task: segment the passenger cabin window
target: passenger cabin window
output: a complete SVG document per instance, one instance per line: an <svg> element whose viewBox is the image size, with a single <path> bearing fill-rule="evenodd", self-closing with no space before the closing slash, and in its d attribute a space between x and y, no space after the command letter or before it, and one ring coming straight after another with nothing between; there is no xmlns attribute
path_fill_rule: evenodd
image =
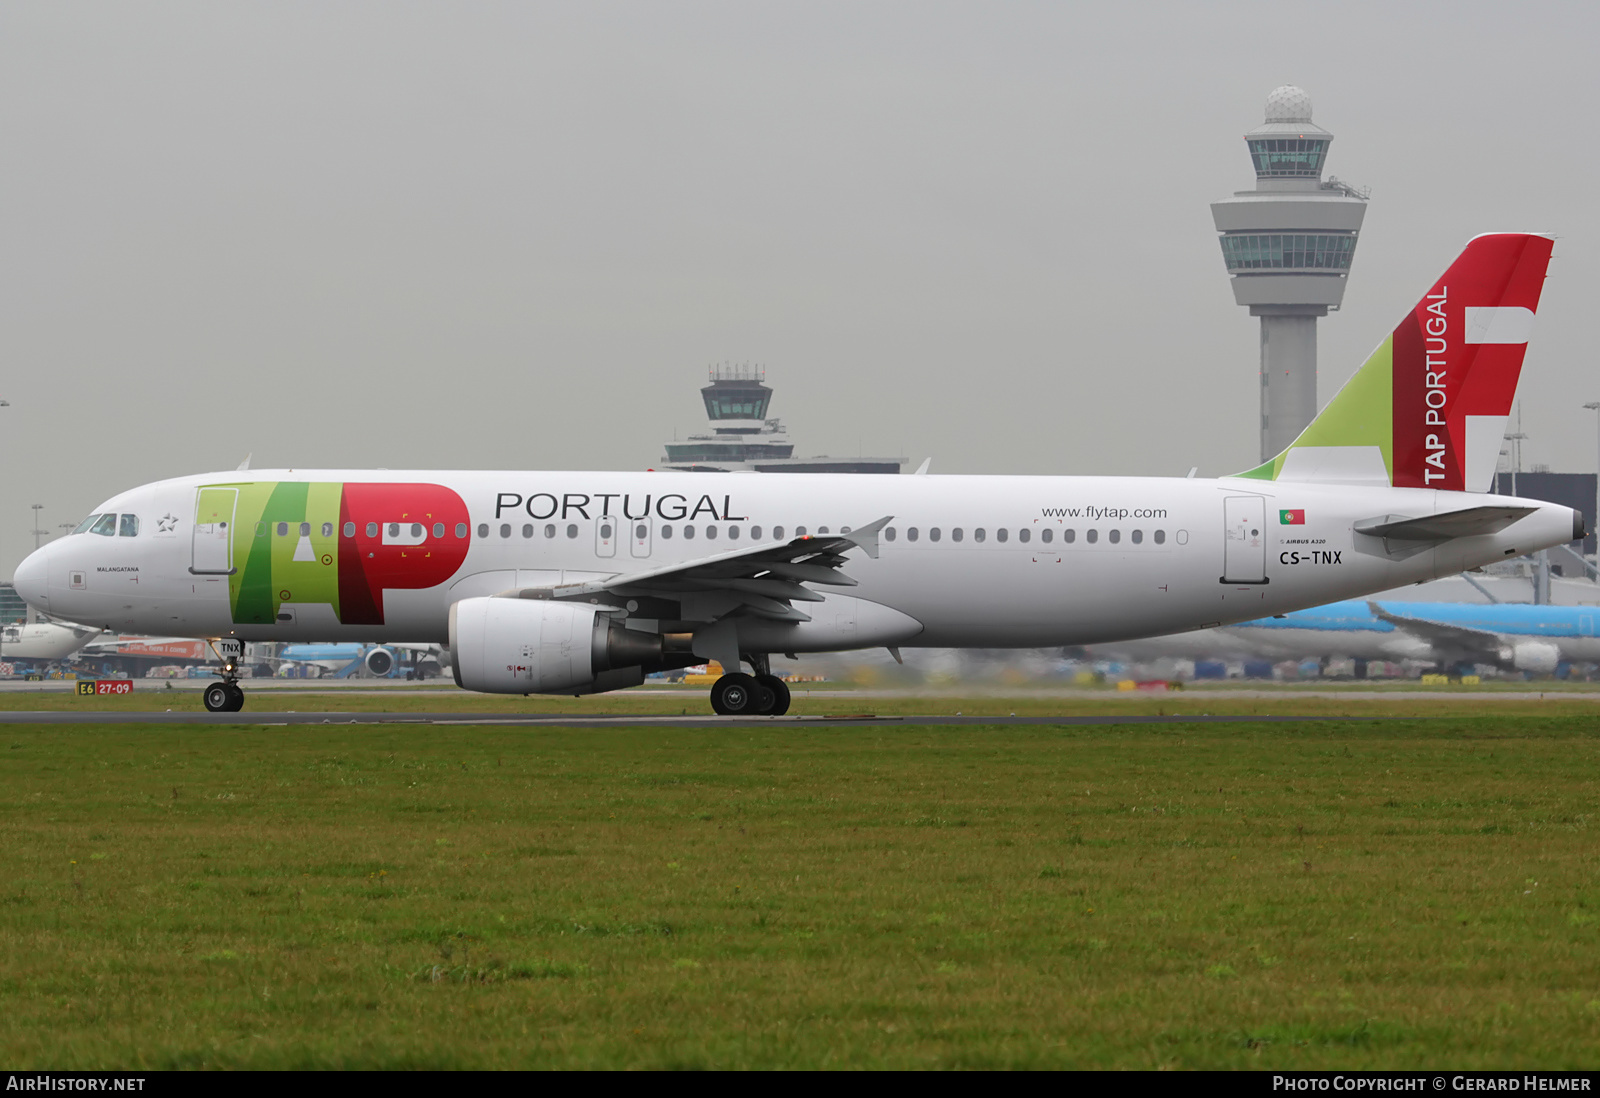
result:
<svg viewBox="0 0 1600 1098"><path fill-rule="evenodd" d="M806 527L802 525L795 528L795 537L802 537L806 536Z"/></svg>
<svg viewBox="0 0 1600 1098"><path fill-rule="evenodd" d="M984 542L986 539L986 530L983 528L975 528L973 537L976 542Z"/></svg>
<svg viewBox="0 0 1600 1098"><path fill-rule="evenodd" d="M733 526L728 529L728 538L731 540L738 540L740 536L740 528L736 526Z"/></svg>
<svg viewBox="0 0 1600 1098"><path fill-rule="evenodd" d="M773 528L772 537L777 540L782 540L784 537L784 527L780 525Z"/></svg>
<svg viewBox="0 0 1600 1098"><path fill-rule="evenodd" d="M1091 544L1098 542L1098 531L1095 529L1090 529L1086 531L1086 541Z"/></svg>
<svg viewBox="0 0 1600 1098"><path fill-rule="evenodd" d="M825 526L820 526L817 531L818 535L825 535L829 533L829 527Z"/></svg>
<svg viewBox="0 0 1600 1098"><path fill-rule="evenodd" d="M119 535L123 537L137 537L139 530L139 519L135 514L125 514L120 515Z"/></svg>
<svg viewBox="0 0 1600 1098"><path fill-rule="evenodd" d="M1029 541L1031 537L1031 531L1026 528L1021 528L1018 533L1018 538L1019 542L1025 543Z"/></svg>
<svg viewBox="0 0 1600 1098"><path fill-rule="evenodd" d="M713 525L707 525L705 532L705 537L708 539L715 540L719 529Z"/></svg>
<svg viewBox="0 0 1600 1098"><path fill-rule="evenodd" d="M368 538L373 538L378 536L378 524L375 522L367 522L365 533Z"/></svg>
<svg viewBox="0 0 1600 1098"><path fill-rule="evenodd" d="M458 538L466 538L468 534L468 527L466 523L457 523L455 529L455 536Z"/></svg>
<svg viewBox="0 0 1600 1098"><path fill-rule="evenodd" d="M417 523L411 524L411 537L421 540L425 538L425 532L423 524Z"/></svg>
<svg viewBox="0 0 1600 1098"><path fill-rule="evenodd" d="M915 542L919 539L920 533L918 528L914 527L908 528L906 533L908 542Z"/></svg>
<svg viewBox="0 0 1600 1098"><path fill-rule="evenodd" d="M500 536L503 538L510 538L512 529L510 524L501 524L500 529Z"/></svg>
<svg viewBox="0 0 1600 1098"><path fill-rule="evenodd" d="M445 537L445 526L441 523L435 523L433 526L433 537L437 539L441 539Z"/></svg>
<svg viewBox="0 0 1600 1098"><path fill-rule="evenodd" d="M322 538L332 538L334 531L334 524L330 522L324 522L321 527Z"/></svg>
<svg viewBox="0 0 1600 1098"><path fill-rule="evenodd" d="M569 539L574 539L578 537L579 527L575 524L569 524L566 529L566 534Z"/></svg>
<svg viewBox="0 0 1600 1098"><path fill-rule="evenodd" d="M952 541L959 542L963 540L964 534L962 528L954 528L951 533Z"/></svg>
<svg viewBox="0 0 1600 1098"><path fill-rule="evenodd" d="M750 539L759 541L762 536L762 527L758 525L750 527Z"/></svg>
<svg viewBox="0 0 1600 1098"><path fill-rule="evenodd" d="M117 514L108 513L99 517L89 532L95 534L103 536L115 536L116 530Z"/></svg>
<svg viewBox="0 0 1600 1098"><path fill-rule="evenodd" d="M1044 543L1049 543L1053 540L1054 532L1051 528L1043 528L1040 532L1040 540Z"/></svg>
<svg viewBox="0 0 1600 1098"><path fill-rule="evenodd" d="M694 538L695 534L695 528L691 525L685 525L683 528L682 535L684 539L689 540Z"/></svg>
<svg viewBox="0 0 1600 1098"><path fill-rule="evenodd" d="M552 539L557 536L557 528L555 524L547 524L544 529L544 536L547 538Z"/></svg>
<svg viewBox="0 0 1600 1098"><path fill-rule="evenodd" d="M1165 531L1159 529L1154 531L1153 538L1156 544L1159 545L1164 544L1166 537Z"/></svg>
<svg viewBox="0 0 1600 1098"><path fill-rule="evenodd" d="M1135 544L1140 544L1143 540L1143 531L1135 528L1131 533L1130 537L1132 542Z"/></svg>
<svg viewBox="0 0 1600 1098"><path fill-rule="evenodd" d="M665 539L671 539L673 532L673 527L669 524L667 525L663 525L660 530L661 536Z"/></svg>
<svg viewBox="0 0 1600 1098"><path fill-rule="evenodd" d="M891 542L895 540L897 535L897 530L893 527L888 527L883 530L884 539Z"/></svg>
<svg viewBox="0 0 1600 1098"><path fill-rule="evenodd" d="M284 537L288 535L288 524L285 522L279 522L277 525L277 535L280 537Z"/></svg>
<svg viewBox="0 0 1600 1098"><path fill-rule="evenodd" d="M1108 540L1113 544L1119 543L1121 538L1121 533L1119 529L1113 529L1108 532Z"/></svg>
<svg viewBox="0 0 1600 1098"><path fill-rule="evenodd" d="M310 535L311 525L309 522L303 522L299 524L299 535L302 537L307 537Z"/></svg>
<svg viewBox="0 0 1600 1098"><path fill-rule="evenodd" d="M1075 541L1075 529L1064 529L1062 533L1062 538L1064 542L1070 544Z"/></svg>
<svg viewBox="0 0 1600 1098"><path fill-rule="evenodd" d="M1009 538L1009 532L1007 528L999 528L996 533L997 541L1004 544Z"/></svg>
<svg viewBox="0 0 1600 1098"><path fill-rule="evenodd" d="M477 536L480 538L487 538L489 535L489 527L487 523L479 523L477 530Z"/></svg>
<svg viewBox="0 0 1600 1098"><path fill-rule="evenodd" d="M534 537L535 529L532 524L524 524L522 528L522 535L524 539L530 539Z"/></svg>
<svg viewBox="0 0 1600 1098"><path fill-rule="evenodd" d="M347 538L353 538L356 533L356 526L354 522L350 521L345 521L343 528L343 536Z"/></svg>
<svg viewBox="0 0 1600 1098"><path fill-rule="evenodd" d="M941 529L937 527L929 529L929 537L930 541L937 542L941 539Z"/></svg>

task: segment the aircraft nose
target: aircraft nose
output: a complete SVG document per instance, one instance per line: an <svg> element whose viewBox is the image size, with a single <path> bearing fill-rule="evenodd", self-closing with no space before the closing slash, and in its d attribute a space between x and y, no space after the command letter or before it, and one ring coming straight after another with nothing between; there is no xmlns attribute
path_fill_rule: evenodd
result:
<svg viewBox="0 0 1600 1098"><path fill-rule="evenodd" d="M49 610L47 580L49 569L49 557L54 546L43 546L28 555L18 566L14 575L14 586L16 593L37 610Z"/></svg>

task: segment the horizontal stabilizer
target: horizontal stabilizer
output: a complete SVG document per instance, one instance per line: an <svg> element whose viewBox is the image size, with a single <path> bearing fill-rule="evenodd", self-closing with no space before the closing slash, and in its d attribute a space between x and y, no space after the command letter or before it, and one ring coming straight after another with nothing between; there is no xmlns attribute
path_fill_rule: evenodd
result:
<svg viewBox="0 0 1600 1098"><path fill-rule="evenodd" d="M1355 525L1355 532L1390 539L1412 541L1442 541L1457 538L1498 533L1533 512L1536 508L1505 505L1477 507L1439 514L1416 517L1385 515L1359 521Z"/></svg>

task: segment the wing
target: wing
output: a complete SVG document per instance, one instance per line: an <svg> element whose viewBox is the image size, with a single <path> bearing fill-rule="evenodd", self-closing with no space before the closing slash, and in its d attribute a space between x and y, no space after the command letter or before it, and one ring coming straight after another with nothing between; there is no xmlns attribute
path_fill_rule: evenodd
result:
<svg viewBox="0 0 1600 1098"><path fill-rule="evenodd" d="M822 601L823 596L803 585L855 586L856 581L840 571L847 551L858 547L875 559L878 555L878 534L893 518L887 515L866 526L831 535L805 536L782 542L763 543L686 562L591 582L509 591L497 596L620 604L628 601L665 603L658 616L683 621L712 621L736 612L782 621L807 621L811 618L793 604ZM648 605L637 612L643 617L653 616Z"/></svg>
<svg viewBox="0 0 1600 1098"><path fill-rule="evenodd" d="M1397 630L1418 638L1430 644L1440 655L1459 660L1469 659L1477 663L1497 664L1501 662L1501 643L1498 635L1486 631L1442 623L1434 620L1404 617L1387 611L1377 602L1369 601L1367 605L1375 617L1394 626Z"/></svg>

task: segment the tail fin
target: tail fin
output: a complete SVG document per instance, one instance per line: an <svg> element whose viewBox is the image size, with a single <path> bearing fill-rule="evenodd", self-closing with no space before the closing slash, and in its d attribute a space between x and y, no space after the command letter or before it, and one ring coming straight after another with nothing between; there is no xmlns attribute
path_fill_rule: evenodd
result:
<svg viewBox="0 0 1600 1098"><path fill-rule="evenodd" d="M1239 475L1256 479L1359 483L1483 492L1490 488L1553 245L1552 238L1537 234L1504 233L1476 236L1439 280L1287 450L1262 466Z"/></svg>

